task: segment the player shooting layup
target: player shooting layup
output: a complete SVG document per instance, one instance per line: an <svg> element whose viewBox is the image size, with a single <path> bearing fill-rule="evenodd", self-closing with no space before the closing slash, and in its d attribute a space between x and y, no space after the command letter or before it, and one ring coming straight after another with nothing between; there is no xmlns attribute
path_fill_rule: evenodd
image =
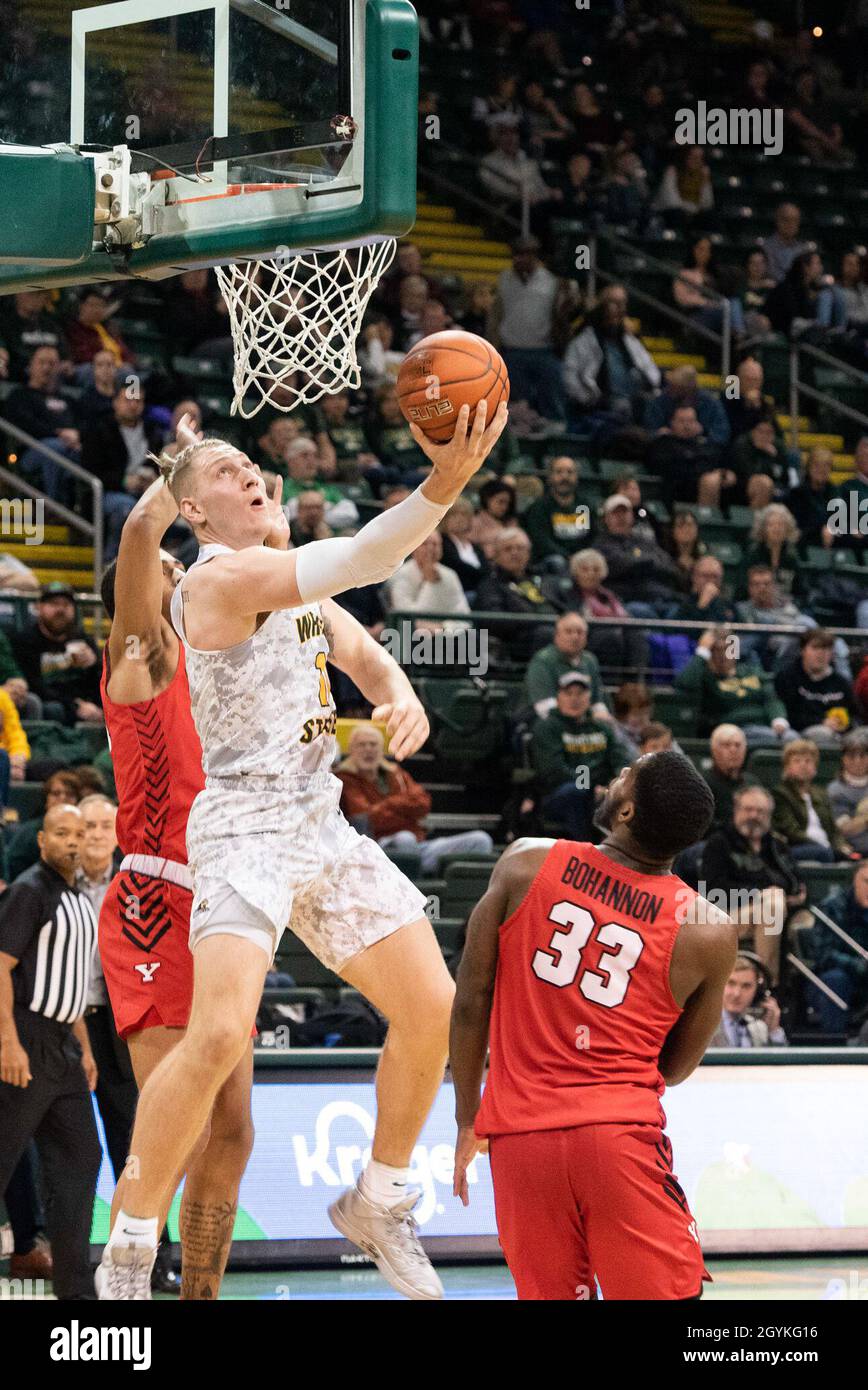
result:
<svg viewBox="0 0 868 1390"><path fill-rule="evenodd" d="M413 694L382 662L382 649L345 613L323 601L354 586L383 581L431 533L497 441L508 419L503 405L487 430L483 402L468 436L468 409L462 408L452 441L438 447L413 426L414 436L435 467L420 489L349 538L334 538L285 553L263 546L280 513L276 497L270 504L260 472L237 448L209 439L181 451L168 474L172 494L201 544L199 558L172 595L172 621L186 647L192 710L201 742L206 783L189 816L187 849L195 886L189 939L195 958L191 1017L185 1036L154 1070L142 1091L131 1148L136 1176L120 1180L119 1209L97 1278L102 1298L146 1298L162 1205L206 1121L215 1096L248 1047L263 983L282 931L289 925L325 963L373 1002L390 1022L377 1079L378 1115L370 1162L357 1185L329 1209L336 1228L373 1256L391 1285L412 1298L441 1298L443 1290L420 1245L411 1213L418 1194L406 1190L411 1151L442 1079L453 988L418 890L391 863L373 841L358 835L339 813L340 783L328 770L334 755L335 712L326 672L326 617L334 629L332 657L378 705L374 716L385 719L398 759L412 740L404 699Z"/></svg>
<svg viewBox="0 0 868 1390"><path fill-rule="evenodd" d="M720 1020L723 990L736 956L737 933L730 920L671 873L672 858L707 832L714 801L702 778L683 755L666 750L643 758L613 781L595 819L607 835L601 846L562 840L519 840L505 852L494 871L488 891L471 915L458 978L449 1047L458 1125L454 1191L468 1204L467 1166L488 1137L499 1237L521 1299L687 1300L699 1297L705 1272L695 1223L675 1174L660 1101L664 1087L685 1080L698 1064ZM489 1075L479 1105L489 1023L491 1028Z"/></svg>
<svg viewBox="0 0 868 1390"><path fill-rule="evenodd" d="M160 550L161 537L177 515L177 505L161 479L141 497L124 525L117 560L105 570L101 597L113 624L104 653L102 697L119 796L118 836L125 858L103 901L100 917L100 953L118 1032L127 1041L139 1090L162 1058L178 1043L189 1018L193 988L193 963L188 941L193 886L186 855L186 828L192 802L204 786L199 740L192 718L183 647L169 620L171 595L184 570L172 556ZM217 1299L230 1247L239 1185L254 1141L251 1115L252 1043L217 1093L209 1121L186 1162L186 1179L179 1220L182 1254L182 1299ZM183 417L176 432L182 444L196 443L189 418ZM166 1193L158 1219L161 1229L175 1187Z"/></svg>

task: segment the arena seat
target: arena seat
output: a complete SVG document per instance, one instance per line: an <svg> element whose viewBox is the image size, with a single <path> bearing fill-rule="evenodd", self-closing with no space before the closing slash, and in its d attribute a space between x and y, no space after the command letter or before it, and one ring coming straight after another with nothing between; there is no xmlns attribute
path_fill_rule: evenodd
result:
<svg viewBox="0 0 868 1390"><path fill-rule="evenodd" d="M455 861L448 866L446 872L444 897L441 905L448 916L465 920L487 890L492 866L472 861Z"/></svg>
<svg viewBox="0 0 868 1390"><path fill-rule="evenodd" d="M774 791L781 781L782 771L782 750L772 748L754 749L749 755L747 761L747 770L769 790ZM840 753L838 749L822 747L819 750L819 760L817 776L818 783L824 786L837 775L840 761Z"/></svg>
<svg viewBox="0 0 868 1390"><path fill-rule="evenodd" d="M485 761L503 751L506 742L509 718L512 707L509 688L501 682L487 682L483 691L469 680L454 679L438 680L425 676L418 679L417 691L431 719L433 749L445 761L455 761L466 765Z"/></svg>
<svg viewBox="0 0 868 1390"><path fill-rule="evenodd" d="M18 813L20 822L40 817L44 813L45 805L45 796L42 782L10 782L8 806Z"/></svg>
<svg viewBox="0 0 868 1390"><path fill-rule="evenodd" d="M654 718L668 725L676 739L694 737L696 732L696 707L690 696L675 690L655 687L653 692L654 704Z"/></svg>
<svg viewBox="0 0 868 1390"><path fill-rule="evenodd" d="M340 983L339 977L332 972L313 955L305 944L292 931L286 930L283 934L276 955L274 968L290 974L299 986L338 987Z"/></svg>
<svg viewBox="0 0 868 1390"><path fill-rule="evenodd" d="M823 901L834 888L850 885L853 873L853 864L845 862L830 864L814 864L803 862L798 865L798 877L805 883L807 890L807 903L821 906Z"/></svg>

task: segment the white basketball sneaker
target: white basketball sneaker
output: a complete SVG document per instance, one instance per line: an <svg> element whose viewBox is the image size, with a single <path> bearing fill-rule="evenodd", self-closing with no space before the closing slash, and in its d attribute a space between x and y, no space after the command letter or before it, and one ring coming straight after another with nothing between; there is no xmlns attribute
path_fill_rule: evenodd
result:
<svg viewBox="0 0 868 1390"><path fill-rule="evenodd" d="M410 1193L396 1205L387 1207L372 1203L356 1186L346 1190L328 1209L332 1224L349 1240L371 1257L388 1283L398 1292L412 1300L434 1300L444 1298L443 1287L419 1240L417 1223L411 1214L421 1195L418 1191Z"/></svg>
<svg viewBox="0 0 868 1390"><path fill-rule="evenodd" d="M99 1300L143 1301L151 1299L151 1274L157 1253L156 1248L131 1242L125 1245L107 1245L95 1274L95 1287Z"/></svg>

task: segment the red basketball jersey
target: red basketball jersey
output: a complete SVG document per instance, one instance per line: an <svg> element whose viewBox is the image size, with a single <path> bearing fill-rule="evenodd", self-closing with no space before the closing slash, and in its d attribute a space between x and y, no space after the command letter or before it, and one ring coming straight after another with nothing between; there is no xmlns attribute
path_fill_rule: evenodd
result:
<svg viewBox="0 0 868 1390"><path fill-rule="evenodd" d="M178 664L174 677L165 690L154 699L131 704L115 704L107 694L107 648L103 655L101 691L119 803L116 838L123 853L151 855L187 863L186 826L193 800L204 787L200 741L192 718L183 644L179 644Z"/></svg>
<svg viewBox="0 0 868 1390"><path fill-rule="evenodd" d="M523 902L499 929L499 953L490 1027L490 1067L475 1131L481 1136L564 1128L597 1123L666 1123L659 1100L665 1087L657 1065L661 1046L681 1012L670 991L669 968L674 943L688 903L696 896L676 875L643 875L621 866L592 844L559 840L548 853Z"/></svg>

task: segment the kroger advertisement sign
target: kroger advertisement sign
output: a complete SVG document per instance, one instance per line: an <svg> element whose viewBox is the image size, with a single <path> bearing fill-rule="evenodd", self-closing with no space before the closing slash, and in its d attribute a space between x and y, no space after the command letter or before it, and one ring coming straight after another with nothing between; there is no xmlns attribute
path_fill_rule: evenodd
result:
<svg viewBox="0 0 868 1390"><path fill-rule="evenodd" d="M700 1227L706 1252L865 1248L868 1237L868 1065L702 1067L690 1081L666 1094L665 1103L677 1169ZM340 1081L332 1071L313 1083L256 1081L252 1101L257 1143L241 1188L236 1240L312 1242L336 1239L325 1209L338 1192L355 1180L368 1156L374 1128L375 1098L373 1082ZM488 1159L480 1156L470 1171L470 1206L466 1209L451 1195L455 1104L451 1085L443 1086L413 1156L412 1175L422 1194L416 1213L424 1236L466 1239L468 1254L497 1235ZM93 1239L104 1240L112 1185L108 1163L101 1172Z"/></svg>

